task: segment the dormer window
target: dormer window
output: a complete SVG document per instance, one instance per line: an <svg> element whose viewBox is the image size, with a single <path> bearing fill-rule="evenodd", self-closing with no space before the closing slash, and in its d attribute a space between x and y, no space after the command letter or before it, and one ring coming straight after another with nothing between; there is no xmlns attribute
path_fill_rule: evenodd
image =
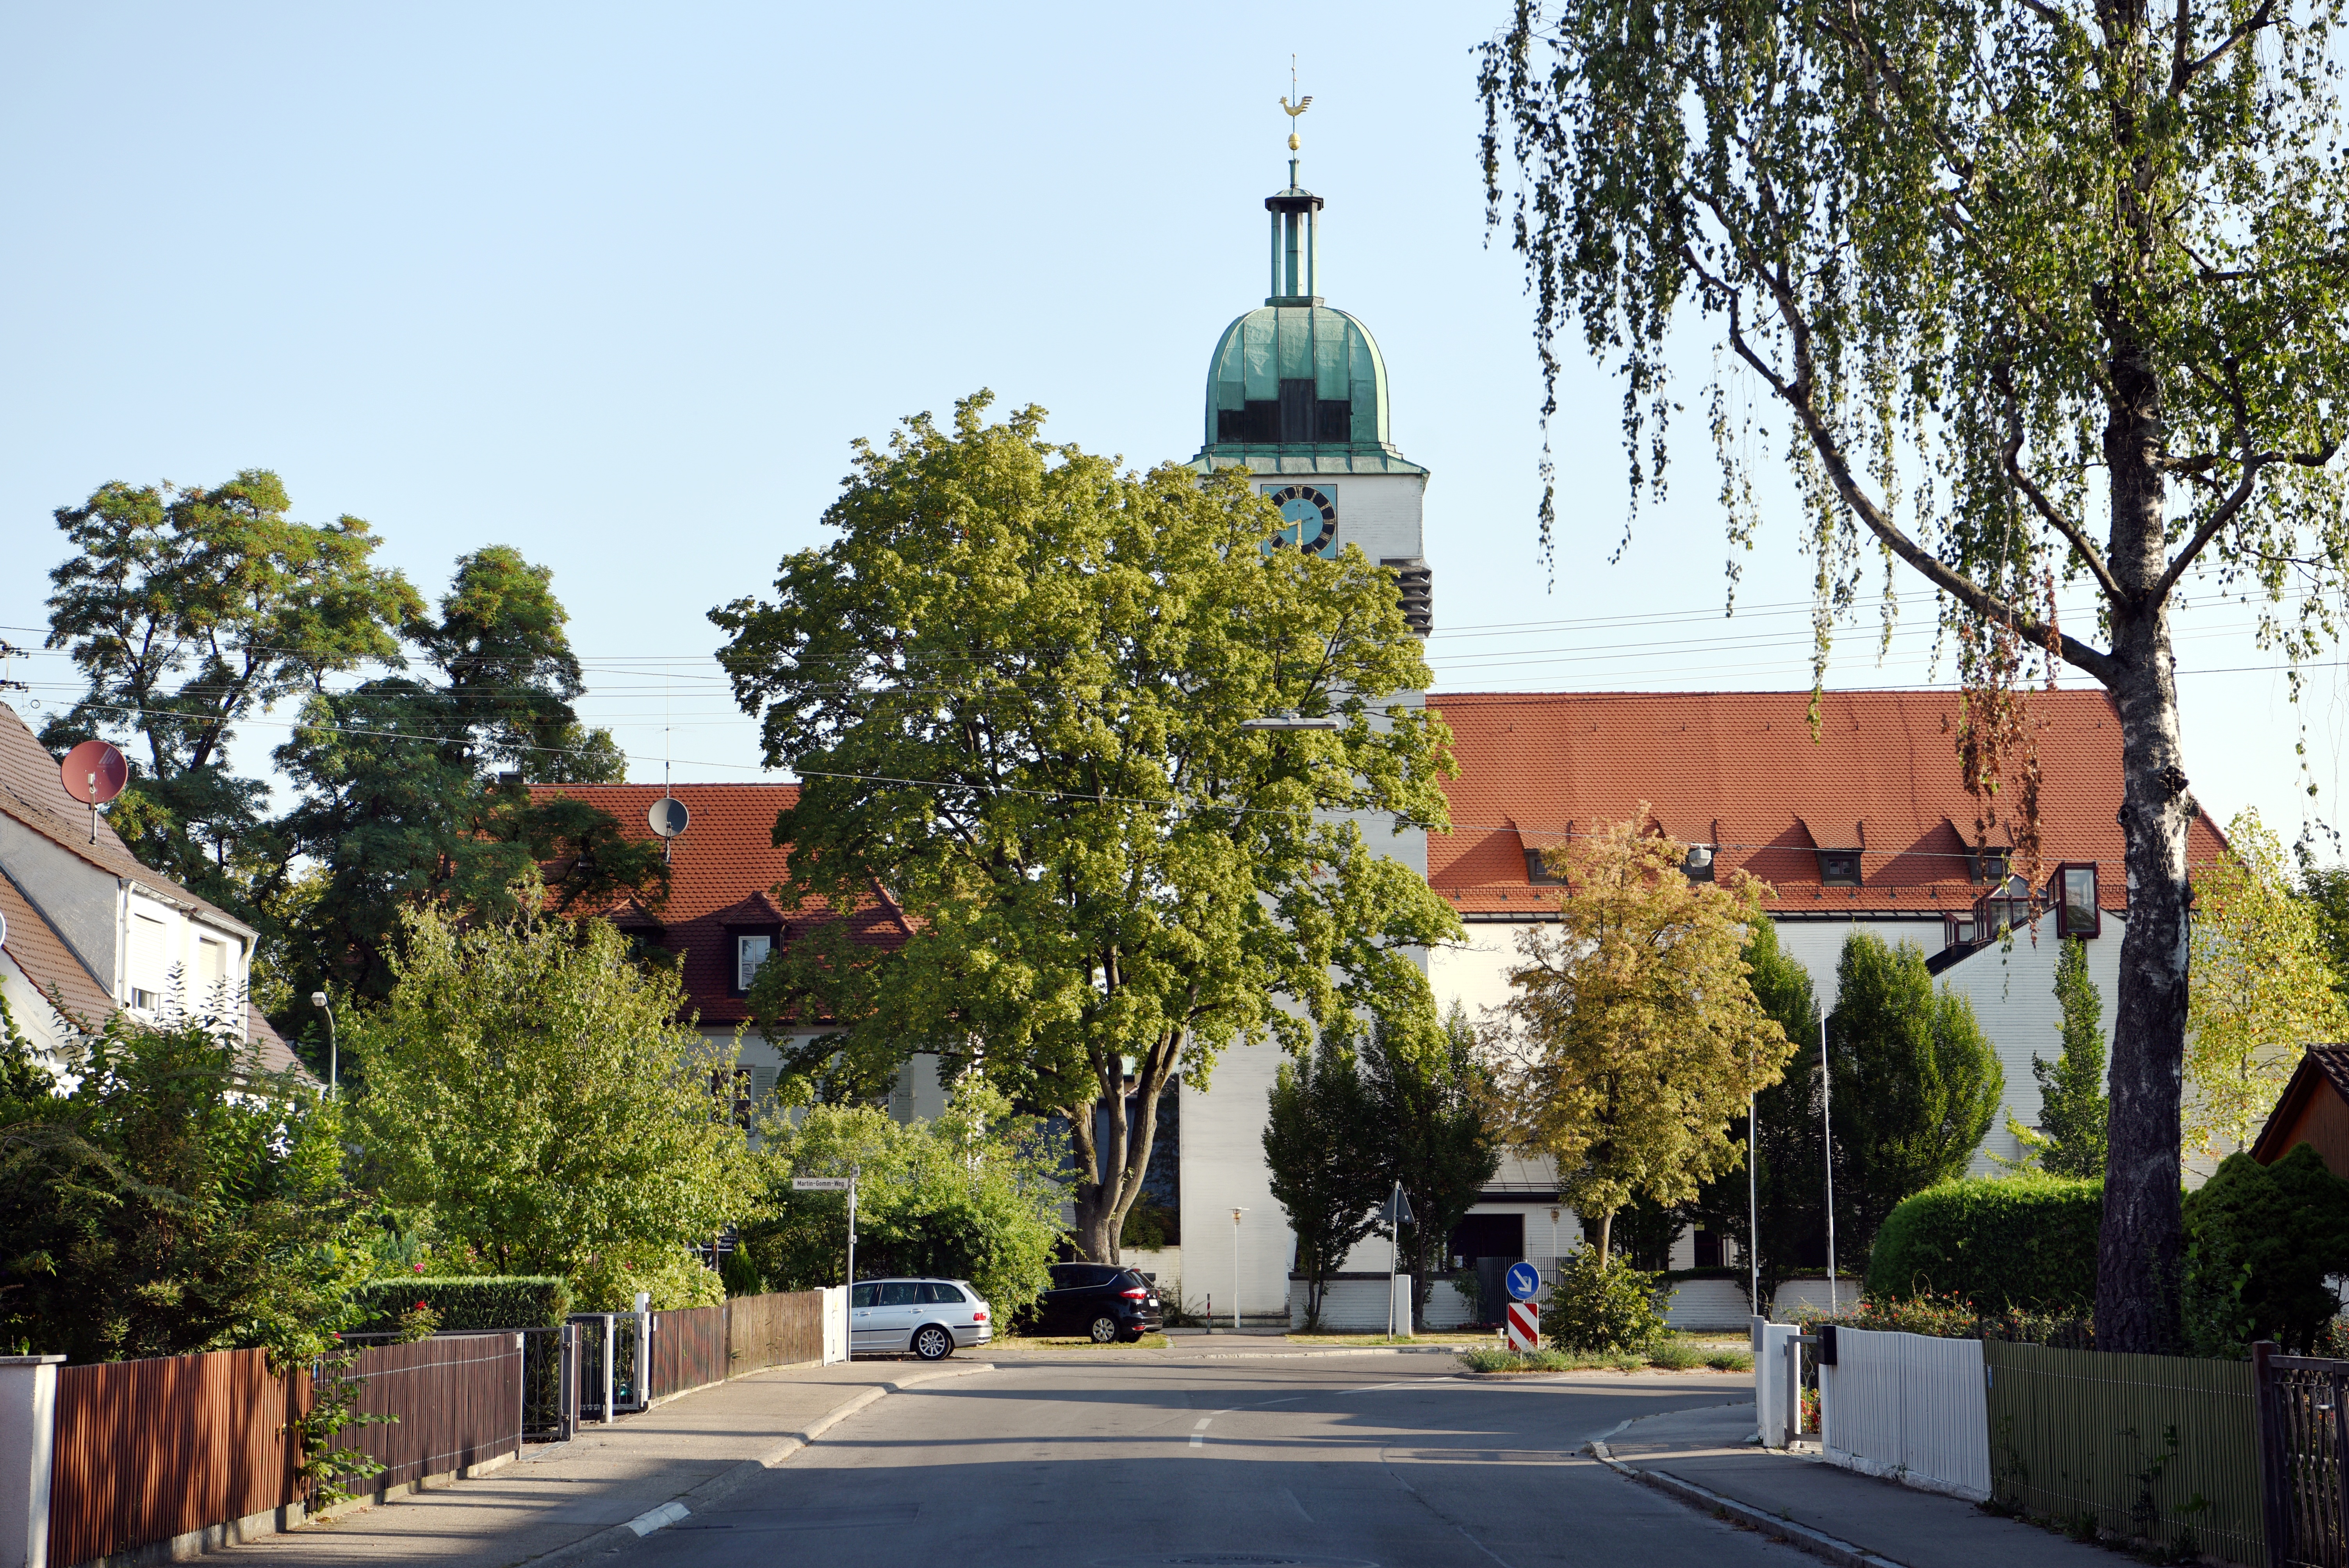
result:
<svg viewBox="0 0 2349 1568"><path fill-rule="evenodd" d="M2058 866L2053 883L2059 936L2086 940L2099 935L2101 920L2097 886L2097 867L2093 863L2070 863Z"/></svg>
<svg viewBox="0 0 2349 1568"><path fill-rule="evenodd" d="M1713 846L1705 844L1689 844L1686 849L1681 869L1685 878L1692 882L1711 882L1715 881L1714 851Z"/></svg>
<svg viewBox="0 0 2349 1568"><path fill-rule="evenodd" d="M1990 846L1980 848L1969 847L1967 854L1970 876L1976 884L1992 884L2008 874L2011 851L2005 847Z"/></svg>
<svg viewBox="0 0 2349 1568"><path fill-rule="evenodd" d="M1565 879L1550 869L1546 861L1546 851L1538 847L1529 845L1523 847L1528 882L1537 886L1553 886L1563 885Z"/></svg>
<svg viewBox="0 0 2349 1568"><path fill-rule="evenodd" d="M734 933L732 936L735 958L732 994L740 995L749 994L759 969L772 952L776 934L771 931L760 933Z"/></svg>
<svg viewBox="0 0 2349 1568"><path fill-rule="evenodd" d="M1821 883L1827 886L1857 888L1863 885L1862 868L1862 851L1857 849L1822 849L1817 851Z"/></svg>

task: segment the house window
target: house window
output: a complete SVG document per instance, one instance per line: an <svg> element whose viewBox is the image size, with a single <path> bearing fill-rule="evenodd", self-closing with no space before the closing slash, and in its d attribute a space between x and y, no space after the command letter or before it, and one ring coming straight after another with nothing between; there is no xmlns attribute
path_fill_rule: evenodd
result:
<svg viewBox="0 0 2349 1568"><path fill-rule="evenodd" d="M2019 877L2010 876L1998 894L1986 896L1978 902L1976 911L1976 929L1979 937L1994 938L2005 930L2022 930L2032 919L2032 901L2029 889Z"/></svg>
<svg viewBox="0 0 2349 1568"><path fill-rule="evenodd" d="M1693 1239L1693 1265L1698 1268L1719 1268L1724 1266L1723 1236L1713 1230L1701 1228L1695 1232Z"/></svg>
<svg viewBox="0 0 2349 1568"><path fill-rule="evenodd" d="M1528 882L1538 886L1549 886L1563 885L1564 879L1549 868L1546 861L1546 852L1542 848L1527 845L1524 850Z"/></svg>
<svg viewBox="0 0 2349 1568"><path fill-rule="evenodd" d="M2008 875L2010 851L2002 847L1987 847L1977 850L1970 847L1966 853L1971 880L1979 884L1994 883Z"/></svg>
<svg viewBox="0 0 2349 1568"><path fill-rule="evenodd" d="M735 995L748 995L760 967L772 952L774 938L772 934L737 934L734 937L736 964L732 990Z"/></svg>
<svg viewBox="0 0 2349 1568"><path fill-rule="evenodd" d="M1862 852L1857 850L1823 850L1818 851L1821 882L1826 886L1862 887Z"/></svg>
<svg viewBox="0 0 2349 1568"><path fill-rule="evenodd" d="M1975 941L1979 927L1972 913L1961 915L1952 915L1945 919L1945 946L1953 947L1970 944Z"/></svg>
<svg viewBox="0 0 2349 1568"><path fill-rule="evenodd" d="M2097 873L2095 864L2064 864L2058 867L2054 882L2055 899L2058 913L2058 935L2086 940L2100 934L2100 911L2097 892Z"/></svg>
<svg viewBox="0 0 2349 1568"><path fill-rule="evenodd" d="M716 1107L712 1119L723 1121L730 1119L740 1127L750 1127L754 1102L751 1072L750 1068L737 1068L730 1071L713 1071L710 1075L710 1088Z"/></svg>

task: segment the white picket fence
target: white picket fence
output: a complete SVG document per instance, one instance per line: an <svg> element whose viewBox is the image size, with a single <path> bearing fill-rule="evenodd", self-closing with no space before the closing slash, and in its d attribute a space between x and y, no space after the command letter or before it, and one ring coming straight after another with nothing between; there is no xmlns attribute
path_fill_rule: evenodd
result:
<svg viewBox="0 0 2349 1568"><path fill-rule="evenodd" d="M1989 1497L1991 1480L1983 1354L1981 1341L1841 1328L1836 1331L1835 1362L1819 1367L1823 1449L1829 1463L1977 1501ZM1757 1399L1761 1395L1763 1357L1757 1356ZM1783 1353L1775 1358L1779 1379L1785 1377Z"/></svg>

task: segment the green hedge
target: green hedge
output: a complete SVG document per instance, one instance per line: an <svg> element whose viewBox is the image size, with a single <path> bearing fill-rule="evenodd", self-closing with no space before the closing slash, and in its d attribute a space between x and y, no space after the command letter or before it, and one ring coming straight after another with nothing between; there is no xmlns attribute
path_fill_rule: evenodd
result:
<svg viewBox="0 0 2349 1568"><path fill-rule="evenodd" d="M572 1294L568 1283L560 1276L511 1276L397 1277L363 1284L352 1295L365 1315L357 1331L379 1333L392 1329L398 1315L422 1301L439 1314L441 1332L560 1326L571 1306Z"/></svg>
<svg viewBox="0 0 2349 1568"><path fill-rule="evenodd" d="M1870 1296L1899 1299L1926 1294L1956 1295L1986 1314L2014 1308L2083 1311L2093 1309L2102 1202L2101 1181L2036 1176L1952 1181L1910 1197L1897 1206L1879 1230L1866 1274Z"/></svg>

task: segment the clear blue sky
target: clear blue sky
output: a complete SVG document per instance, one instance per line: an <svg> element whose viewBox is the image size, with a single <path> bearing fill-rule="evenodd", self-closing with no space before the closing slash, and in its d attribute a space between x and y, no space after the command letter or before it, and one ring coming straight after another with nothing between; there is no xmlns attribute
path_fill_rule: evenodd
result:
<svg viewBox="0 0 2349 1568"><path fill-rule="evenodd" d="M460 552L503 542L552 568L596 689L585 712L616 729L637 778L658 779L666 724L682 779L756 778L756 735L715 680L710 605L766 588L783 552L814 541L854 438L980 387L1050 409L1054 435L1146 465L1196 450L1206 356L1224 324L1262 297L1264 194L1282 184L1290 51L1315 101L1304 121L1306 183L1328 199L1323 292L1370 324L1389 360L1397 443L1433 472L1427 511L1444 689L1795 686L1807 684L1806 566L1782 493L1731 622L1720 620L1725 556L1704 429L1682 425L1676 490L1609 565L1625 518L1616 383L1576 358L1556 433L1564 527L1554 592L1535 555L1538 387L1515 258L1485 240L1471 51L1504 7L1351 5L1063 6L6 6L0 21L0 625L36 628L60 543L48 515L109 479L214 483L243 466L277 469L305 519L357 513L384 535L383 557L436 593ZM2301 821L2293 709L2240 606L2189 610L2181 648L2190 774L2219 817L2255 803L2290 837ZM1881 668L1868 628L1846 638L1834 685L1910 684L1927 678L1930 603L1906 582L1907 629ZM2327 814L2337 809L2348 688L2321 670L2303 709ZM62 659L16 660L17 679L65 683ZM240 756L255 767L282 732L254 727Z"/></svg>

